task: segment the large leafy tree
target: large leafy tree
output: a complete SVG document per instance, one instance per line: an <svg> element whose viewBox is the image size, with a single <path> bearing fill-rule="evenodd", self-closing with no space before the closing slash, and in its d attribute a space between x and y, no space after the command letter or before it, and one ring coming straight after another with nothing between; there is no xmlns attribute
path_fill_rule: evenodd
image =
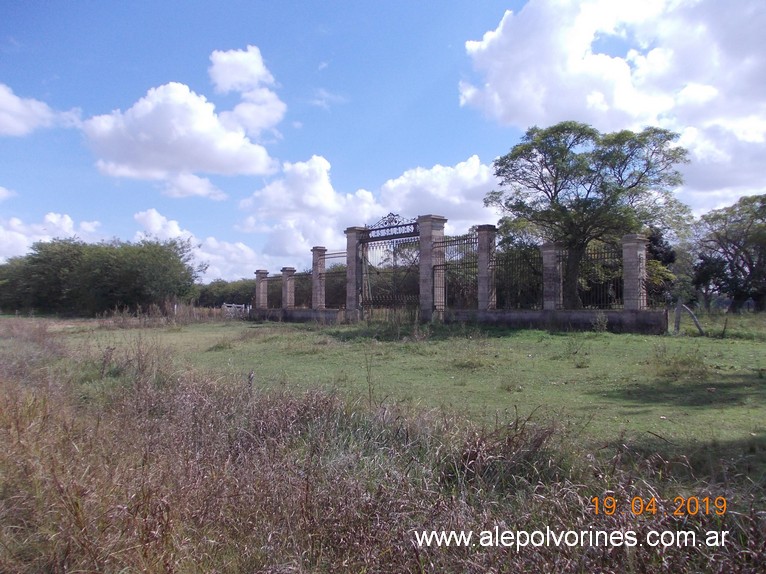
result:
<svg viewBox="0 0 766 574"><path fill-rule="evenodd" d="M151 305L161 305L167 301L187 296L205 265L195 265L191 242L183 240L145 240L135 243L117 241L89 244L76 239L55 239L49 242L36 242L28 255L11 259L0 267L0 305L4 309L34 309L42 312L90 315L116 308L144 309Z"/></svg>
<svg viewBox="0 0 766 574"><path fill-rule="evenodd" d="M766 310L766 194L742 198L731 206L709 212L701 217L698 227L700 252L699 261L695 268L695 285L702 290L711 289L731 297L729 311L739 311L748 299L752 299L758 311Z"/></svg>
<svg viewBox="0 0 766 574"><path fill-rule="evenodd" d="M676 166L687 161L687 151L676 145L677 134L660 128L649 127L638 133L626 130L603 134L587 124L569 121L543 129L533 126L511 151L494 161L495 175L499 178L501 189L488 193L484 204L498 208L508 216L527 222L535 228L543 240L559 243L566 251L563 293L564 305L568 308L581 308L577 289L580 264L591 241L612 239L653 225L660 228L668 228L672 220L679 221L679 214L686 214L689 209L673 198L672 189L681 184L682 178Z"/></svg>

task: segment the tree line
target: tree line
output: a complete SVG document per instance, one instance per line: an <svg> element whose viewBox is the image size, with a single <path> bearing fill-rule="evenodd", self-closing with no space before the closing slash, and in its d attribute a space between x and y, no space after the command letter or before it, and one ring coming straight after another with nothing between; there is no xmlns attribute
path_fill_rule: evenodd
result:
<svg viewBox="0 0 766 574"><path fill-rule="evenodd" d="M161 241L148 239L137 242L113 241L92 244L76 239L55 239L51 241L35 243L27 255L12 258L0 267L0 307L4 312L17 311L89 316L115 310L142 311L153 305L162 306L167 303L187 299L195 294L195 283L206 266L194 264L191 243L186 240L174 239Z"/></svg>
<svg viewBox="0 0 766 574"><path fill-rule="evenodd" d="M672 193L683 181L677 165L688 162L688 152L677 144L678 134L651 126L637 133L627 130L604 134L585 124L567 121L547 128L531 127L509 153L495 160L494 167L501 188L487 194L484 204L498 209L503 215L498 226L506 245L520 247L550 242L559 244L567 255L563 263L563 298L565 308L582 308L582 268L587 248L595 243L618 244L621 236L630 233L643 233L650 238L648 266L649 289L664 291L670 296L698 300L709 309L713 300L725 301L731 311L740 311L749 300L757 311L766 310L766 195L744 197L732 206L712 211L694 222L689 207L676 200Z"/></svg>
<svg viewBox="0 0 766 574"><path fill-rule="evenodd" d="M647 266L651 293L698 301L709 308L714 301L725 301L731 311L741 310L749 301L755 310L766 311L766 195L748 196L725 208L714 210L694 222L689 207L674 198L673 192L683 181L677 166L688 161L687 151L676 143L679 135L661 128L603 133L586 124L568 121L546 128L531 127L511 151L495 160L494 169L501 189L489 192L484 203L502 213L498 226L501 253L534 249L544 242L555 242L563 248L563 298L566 309L583 308L583 273L588 247L599 244L618 245L622 235L641 232L650 238ZM193 264L192 245L185 240L85 243L74 238L35 243L28 255L12 258L0 267L0 309L91 315L115 309L135 310L182 299L204 306L219 306L223 303L250 304L254 291L254 280L214 281L206 286L195 283L206 267ZM337 273L328 275L328 300L343 305L345 282ZM269 285L270 300L277 301L281 295L277 282ZM310 298L310 286L302 284L299 300Z"/></svg>

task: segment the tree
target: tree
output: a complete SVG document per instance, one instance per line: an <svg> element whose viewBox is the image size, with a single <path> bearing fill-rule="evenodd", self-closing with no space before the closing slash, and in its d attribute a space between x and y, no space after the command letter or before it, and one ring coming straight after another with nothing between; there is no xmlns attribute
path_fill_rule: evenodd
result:
<svg viewBox="0 0 766 574"><path fill-rule="evenodd" d="M117 308L142 309L187 295L204 266L193 266L193 247L189 241L173 240L146 240L136 243L117 241L87 244L76 239L54 239L53 241L35 243L28 255L11 259L8 263L0 266L0 304L5 309L32 309L47 313L58 313L91 315Z"/></svg>
<svg viewBox="0 0 766 574"><path fill-rule="evenodd" d="M545 129L534 127L529 129L518 144L507 154L494 161L494 168L502 189L490 192L485 199L485 204L499 209L513 218L529 222L544 240L559 243L566 251L564 270L563 300L566 308L581 308L577 289L579 268L589 243L594 240L606 240L639 231L646 225L668 228L672 219L679 222L689 209L675 199L670 191L682 182L681 174L675 169L676 164L687 162L687 150L674 145L678 135L665 129L649 127L638 133L626 130L603 134L585 124L567 121Z"/></svg>
<svg viewBox="0 0 766 574"><path fill-rule="evenodd" d="M700 288L712 288L729 296L731 300L729 311L739 311L748 299L752 299L758 311L766 310L766 194L742 198L731 206L709 212L701 218L698 227L700 253L695 282Z"/></svg>

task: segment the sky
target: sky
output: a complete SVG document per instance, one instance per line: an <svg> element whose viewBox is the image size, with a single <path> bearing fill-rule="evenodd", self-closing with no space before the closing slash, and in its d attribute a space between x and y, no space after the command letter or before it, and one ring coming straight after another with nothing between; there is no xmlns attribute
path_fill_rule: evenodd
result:
<svg viewBox="0 0 766 574"><path fill-rule="evenodd" d="M531 126L546 127L565 120L585 121L603 132L658 126L676 131L691 156L676 196L698 214L731 204L742 196L766 193L766 48L760 36L766 25L764 0L480 0L359 2L355 1L182 0L0 0L0 262L27 253L34 242L66 237L92 241L190 238L197 262L209 265L201 280L252 278L255 269L309 268L312 246L344 249L346 227L372 224L391 211L407 218L434 213L448 218L447 233L463 233L472 225L496 222L499 214L482 205L486 193L497 187L491 162L508 152Z"/></svg>

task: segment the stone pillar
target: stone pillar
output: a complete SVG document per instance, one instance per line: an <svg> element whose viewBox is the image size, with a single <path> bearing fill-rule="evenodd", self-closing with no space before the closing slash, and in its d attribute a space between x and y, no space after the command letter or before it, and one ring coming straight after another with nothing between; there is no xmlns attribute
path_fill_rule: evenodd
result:
<svg viewBox="0 0 766 574"><path fill-rule="evenodd" d="M478 232L478 252L477 256L478 274L478 283L477 287L478 303L478 310L482 311L496 308L495 270L491 266L494 258L496 231L495 225L480 225L477 230Z"/></svg>
<svg viewBox="0 0 766 574"><path fill-rule="evenodd" d="M622 237L623 263L623 304L625 310L642 310L647 308L646 275L646 252L648 241L646 237L636 234L630 234Z"/></svg>
<svg viewBox="0 0 766 574"><path fill-rule="evenodd" d="M347 271L346 300L346 321L353 322L360 320L362 279L362 270L361 247L360 243L361 235L366 229L363 227L350 227L345 230L347 241L346 257Z"/></svg>
<svg viewBox="0 0 766 574"><path fill-rule="evenodd" d="M447 221L445 217L434 215L424 215L418 217L420 255L419 256L419 284L420 318L424 321L431 321L434 317L441 318L445 305L444 283L445 279L443 274L434 274L434 266L444 263L445 254L443 246L434 246L435 242L443 240L444 234L444 227Z"/></svg>
<svg viewBox="0 0 766 574"><path fill-rule="evenodd" d="M295 290L294 275L296 271L294 267L284 267L281 269L282 275L282 309L292 309L294 306L294 302L295 298L294 293Z"/></svg>
<svg viewBox="0 0 766 574"><path fill-rule="evenodd" d="M325 257L327 250L324 246L316 246L312 248L312 309L317 310L325 309Z"/></svg>
<svg viewBox="0 0 766 574"><path fill-rule="evenodd" d="M269 274L267 270L255 270L256 280L255 293L253 305L255 309L267 309L268 307L267 303L268 287L267 278Z"/></svg>
<svg viewBox="0 0 766 574"><path fill-rule="evenodd" d="M543 263L543 309L552 311L561 308L562 304L562 276L561 263L559 257L560 249L556 244L546 243L541 247L541 251Z"/></svg>

